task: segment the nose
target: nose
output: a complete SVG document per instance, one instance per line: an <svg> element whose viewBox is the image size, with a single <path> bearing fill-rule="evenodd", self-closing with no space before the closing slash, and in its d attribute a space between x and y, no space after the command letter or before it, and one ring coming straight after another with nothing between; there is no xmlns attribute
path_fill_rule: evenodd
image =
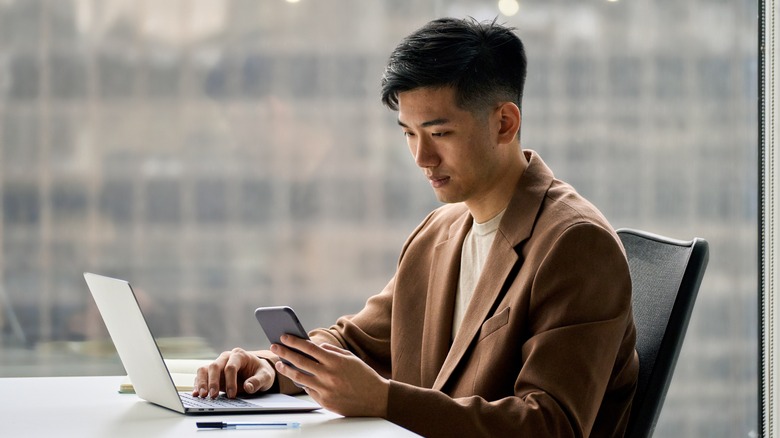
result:
<svg viewBox="0 0 780 438"><path fill-rule="evenodd" d="M414 144L410 145L412 149L412 153L414 157L416 165L421 168L436 167L439 163L439 158L432 143L422 136L416 136Z"/></svg>

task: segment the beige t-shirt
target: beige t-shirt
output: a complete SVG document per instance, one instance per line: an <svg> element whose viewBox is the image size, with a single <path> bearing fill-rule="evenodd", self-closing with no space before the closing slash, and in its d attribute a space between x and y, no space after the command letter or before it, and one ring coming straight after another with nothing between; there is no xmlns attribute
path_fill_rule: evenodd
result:
<svg viewBox="0 0 780 438"><path fill-rule="evenodd" d="M474 222L472 227L466 235L462 248L460 273L454 308L452 337L454 338L458 331L486 261L505 209L493 218L481 224Z"/></svg>

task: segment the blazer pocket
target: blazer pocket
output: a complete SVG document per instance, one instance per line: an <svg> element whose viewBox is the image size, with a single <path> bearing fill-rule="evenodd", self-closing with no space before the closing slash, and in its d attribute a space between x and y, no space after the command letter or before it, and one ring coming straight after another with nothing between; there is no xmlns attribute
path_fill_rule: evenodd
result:
<svg viewBox="0 0 780 438"><path fill-rule="evenodd" d="M493 316L484 322L481 327L479 333L478 342L487 336L499 329L505 325L509 322L509 314L511 308L507 307L497 314Z"/></svg>

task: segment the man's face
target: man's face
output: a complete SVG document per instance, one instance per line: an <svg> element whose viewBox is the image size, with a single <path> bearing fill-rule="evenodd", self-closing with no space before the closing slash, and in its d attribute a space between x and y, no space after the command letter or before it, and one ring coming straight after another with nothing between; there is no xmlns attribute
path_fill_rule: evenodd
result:
<svg viewBox="0 0 780 438"><path fill-rule="evenodd" d="M438 199L444 203L466 202L478 203L496 190L506 163L502 163L502 148L497 147L497 134L501 124L495 112L478 116L456 106L454 89L450 87L438 88L419 88L398 94L398 123L402 128L414 160L428 179Z"/></svg>

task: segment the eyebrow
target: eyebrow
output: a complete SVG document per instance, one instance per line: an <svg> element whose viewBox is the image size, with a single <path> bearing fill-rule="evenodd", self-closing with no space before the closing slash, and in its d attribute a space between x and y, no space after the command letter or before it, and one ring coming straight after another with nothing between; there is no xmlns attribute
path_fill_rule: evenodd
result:
<svg viewBox="0 0 780 438"><path fill-rule="evenodd" d="M449 123L450 123L450 120L445 118L437 118L439 119L435 119L421 123L421 127L425 128L426 127L442 125ZM409 127L399 119L397 122L399 125L405 128Z"/></svg>

